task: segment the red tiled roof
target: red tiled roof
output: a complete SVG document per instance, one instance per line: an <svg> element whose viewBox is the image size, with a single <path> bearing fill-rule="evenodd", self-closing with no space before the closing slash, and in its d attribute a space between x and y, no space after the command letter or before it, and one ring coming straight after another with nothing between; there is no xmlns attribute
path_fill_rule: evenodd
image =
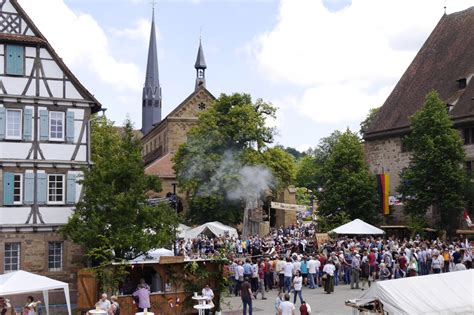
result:
<svg viewBox="0 0 474 315"><path fill-rule="evenodd" d="M158 175L159 177L168 178L174 178L176 177L175 173L173 169L173 163L172 159L175 155L171 153L167 153L167 154L153 162L145 168L145 173L149 175Z"/></svg>
<svg viewBox="0 0 474 315"><path fill-rule="evenodd" d="M27 44L45 44L46 42L45 40L39 37L26 35L18 34L14 34L0 33L0 41L15 42L19 42Z"/></svg>

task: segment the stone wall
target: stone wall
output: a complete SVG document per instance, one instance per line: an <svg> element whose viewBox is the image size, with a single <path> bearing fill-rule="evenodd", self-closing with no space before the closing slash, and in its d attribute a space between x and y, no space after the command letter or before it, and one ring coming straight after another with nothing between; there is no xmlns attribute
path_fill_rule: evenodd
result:
<svg viewBox="0 0 474 315"><path fill-rule="evenodd" d="M393 138L365 141L365 156L371 172L374 174L389 173L390 177L390 195L396 195L396 189L400 182L400 173L402 169L408 166L410 159L410 153L406 152L402 152L402 141L400 137L393 137Z"/></svg>
<svg viewBox="0 0 474 315"><path fill-rule="evenodd" d="M71 302L75 303L77 299L77 281L76 274L78 270L84 267L83 252L82 247L64 239L57 232L28 232L8 233L4 232L0 234L0 245L2 249L0 252L0 273L4 273L4 255L5 243L20 243L20 269L37 274L43 275L57 280L69 283ZM48 271L48 242L59 241L63 242L63 263L61 271ZM51 294L50 303L64 303L64 293Z"/></svg>

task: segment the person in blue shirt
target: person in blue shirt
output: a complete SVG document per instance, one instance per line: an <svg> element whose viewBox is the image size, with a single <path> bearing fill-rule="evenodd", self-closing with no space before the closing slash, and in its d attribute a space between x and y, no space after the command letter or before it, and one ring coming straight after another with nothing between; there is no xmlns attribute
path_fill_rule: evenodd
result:
<svg viewBox="0 0 474 315"><path fill-rule="evenodd" d="M308 277L307 259L307 258L308 257L304 256L301 262L300 269L303 280L303 284L306 286L307 285Z"/></svg>

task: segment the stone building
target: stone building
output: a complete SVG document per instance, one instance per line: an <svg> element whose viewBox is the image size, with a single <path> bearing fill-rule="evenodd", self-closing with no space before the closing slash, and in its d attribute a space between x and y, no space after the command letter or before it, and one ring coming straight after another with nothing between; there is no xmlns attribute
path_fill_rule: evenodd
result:
<svg viewBox="0 0 474 315"><path fill-rule="evenodd" d="M466 167L471 171L474 158L474 83L473 77L474 73L474 38L474 7L448 15L444 14L381 108L377 117L364 136L365 144L366 158L372 172L376 174L385 172L390 174L390 195L397 195L396 188L400 181L399 172L407 166L410 160L410 153L405 150L403 139L410 131L409 117L422 107L427 93L432 90L436 90L444 101L455 126L460 132L464 138L466 157ZM402 220L401 216L395 216L394 221ZM396 210L402 206L394 206ZM401 214L401 210L394 213Z"/></svg>
<svg viewBox="0 0 474 315"><path fill-rule="evenodd" d="M75 271L81 267L82 259L81 248L62 238L57 231L68 219L81 195L82 186L75 180L82 178L82 168L90 165L89 147L90 143L89 123L91 114L101 110L101 104L85 88L67 67L16 0L0 0L0 231L0 274L21 269L51 277L71 284L71 295L75 297Z"/></svg>
<svg viewBox="0 0 474 315"><path fill-rule="evenodd" d="M172 159L180 145L186 142L188 130L197 123L199 113L205 110L216 99L206 88L205 69L207 69L201 41L199 45L195 66L196 71L195 88L189 96L168 114L165 118L161 120L161 88L159 80L154 18L152 23L145 83L143 91L143 106L142 113L143 119L142 136L143 155L146 166L145 173L159 175L162 182L163 190L160 197L164 197L168 193L175 193L183 200L185 195L180 195L176 186L177 180L174 172ZM150 117L154 118L150 121Z"/></svg>

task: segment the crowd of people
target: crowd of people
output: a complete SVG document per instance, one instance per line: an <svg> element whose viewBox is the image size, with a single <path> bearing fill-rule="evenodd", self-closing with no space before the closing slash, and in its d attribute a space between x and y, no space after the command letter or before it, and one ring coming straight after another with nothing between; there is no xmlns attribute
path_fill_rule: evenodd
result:
<svg viewBox="0 0 474 315"><path fill-rule="evenodd" d="M11 305L10 300L9 300L3 297L0 297L0 315L14 315L18 314L27 315L41 315L41 301L35 301L34 297L32 296L27 296L25 305L22 308L22 310L20 314L15 311L15 307Z"/></svg>
<svg viewBox="0 0 474 315"><path fill-rule="evenodd" d="M461 238L449 240L427 240L418 236L408 239L373 237L342 237L317 244L315 237L315 229L313 224L274 229L265 237L256 236L233 238L228 236L210 237L203 236L192 240L181 240L176 244L179 253L190 258L206 258L223 251L231 261L226 270L231 294L242 295L242 285L247 282L253 299L259 296L263 299L267 298L266 293L273 289L285 294L292 294L292 301L295 306L299 299L300 307L304 301L303 288L312 289L323 288L328 295L334 292L334 287L342 284L347 285L352 289L363 289L370 287L373 282L394 279L463 270L472 268L473 251L466 240ZM278 298L283 303L286 299L285 295ZM244 305L250 306L248 300ZM275 313L279 312L276 306Z"/></svg>

